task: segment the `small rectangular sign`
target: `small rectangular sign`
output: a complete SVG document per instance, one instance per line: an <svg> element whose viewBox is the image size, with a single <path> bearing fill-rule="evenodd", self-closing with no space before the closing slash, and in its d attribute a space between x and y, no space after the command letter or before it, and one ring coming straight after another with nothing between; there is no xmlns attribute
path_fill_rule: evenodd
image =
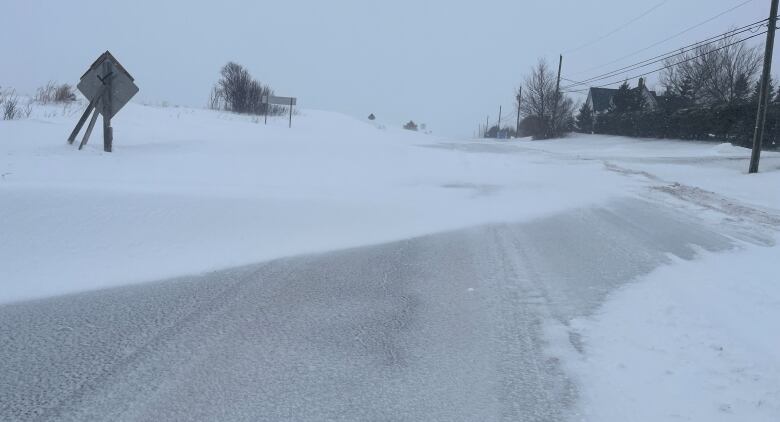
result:
<svg viewBox="0 0 780 422"><path fill-rule="evenodd" d="M267 96L262 96L262 102L266 104L279 105L297 105L297 98L293 97L289 97Z"/></svg>

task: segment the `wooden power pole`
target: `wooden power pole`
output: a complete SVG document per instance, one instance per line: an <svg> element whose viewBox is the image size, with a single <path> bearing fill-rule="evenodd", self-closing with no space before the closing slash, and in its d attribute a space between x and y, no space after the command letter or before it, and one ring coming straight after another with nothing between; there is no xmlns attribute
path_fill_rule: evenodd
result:
<svg viewBox="0 0 780 422"><path fill-rule="evenodd" d="M520 86L517 97L517 113L516 132L515 137L519 137L520 129L520 115L521 111L520 111L522 96L522 86Z"/></svg>
<svg viewBox="0 0 780 422"><path fill-rule="evenodd" d="M498 130L500 133L501 127L501 123L502 111L502 107L500 104L499 109L499 114L497 128L498 126Z"/></svg>
<svg viewBox="0 0 780 422"><path fill-rule="evenodd" d="M759 102L757 111L756 124L754 132L753 147L749 169L749 173L757 173L759 168L759 162L763 138L769 92L768 93L775 34L776 30L778 6L778 0L771 0L770 13L768 21L768 28L765 46L763 69L760 88Z"/></svg>
<svg viewBox="0 0 780 422"><path fill-rule="evenodd" d="M562 63L562 55L559 55L559 63L557 75L557 80L556 85L555 96L552 113L552 119L550 123L550 131L549 135L551 138L554 133L554 129L557 111L558 104L560 95L560 86Z"/></svg>

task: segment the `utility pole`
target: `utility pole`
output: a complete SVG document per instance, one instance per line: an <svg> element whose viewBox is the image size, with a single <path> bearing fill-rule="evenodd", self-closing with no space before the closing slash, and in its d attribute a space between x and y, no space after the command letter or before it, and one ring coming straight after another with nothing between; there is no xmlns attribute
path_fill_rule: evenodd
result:
<svg viewBox="0 0 780 422"><path fill-rule="evenodd" d="M768 21L768 26L767 37L765 47L764 60L756 122L753 141L753 147L749 169L749 173L757 173L759 168L759 163L764 131L768 99L769 78L770 76L775 34L776 30L778 6L778 0L771 0L770 13Z"/></svg>
<svg viewBox="0 0 780 422"><path fill-rule="evenodd" d="M519 137L520 129L520 109L522 97L522 86L520 86L518 94L516 98L518 103L517 108L517 116L516 129L516 133L515 137Z"/></svg>
<svg viewBox="0 0 780 422"><path fill-rule="evenodd" d="M560 86L562 63L562 59L563 61L562 55L559 55L559 62L556 85L555 96L552 113L552 119L550 123L550 131L549 135L551 138L554 132L554 127L556 118L557 110L560 94L559 89L560 91Z"/></svg>
<svg viewBox="0 0 780 422"><path fill-rule="evenodd" d="M489 129L489 114L486 118L486 122L485 129L484 138L487 138L488 133Z"/></svg>
<svg viewBox="0 0 780 422"><path fill-rule="evenodd" d="M501 127L502 107L501 104L499 108L498 126L498 130L500 131Z"/></svg>

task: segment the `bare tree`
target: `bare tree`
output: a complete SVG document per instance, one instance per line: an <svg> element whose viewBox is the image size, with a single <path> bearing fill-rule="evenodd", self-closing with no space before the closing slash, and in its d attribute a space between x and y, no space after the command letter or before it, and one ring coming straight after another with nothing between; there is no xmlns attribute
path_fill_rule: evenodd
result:
<svg viewBox="0 0 780 422"><path fill-rule="evenodd" d="M222 108L222 96L221 92L218 87L219 86L214 86L211 91L209 97L208 104L208 108L214 110L218 110Z"/></svg>
<svg viewBox="0 0 780 422"><path fill-rule="evenodd" d="M218 88L226 107L230 111L241 113L245 113L249 112L249 99L252 82L252 78L248 71L242 66L234 62L230 62L221 69L221 78L217 84Z"/></svg>
<svg viewBox="0 0 780 422"><path fill-rule="evenodd" d="M556 76L544 59L540 59L537 64L526 78L523 85L523 101L520 106L520 112L527 118L531 118L538 123L538 133L531 134L536 138L556 137L571 129L573 121L573 101L562 93L556 92Z"/></svg>
<svg viewBox="0 0 780 422"><path fill-rule="evenodd" d="M745 81L751 86L757 79L762 57L757 46L749 46L742 42L732 35L721 39L715 43L700 46L679 56L667 59L665 63L669 68L665 70L661 77L661 81L668 92L678 95L687 95L694 104L709 105L735 102L739 100L742 95L743 85Z"/></svg>
<svg viewBox="0 0 780 422"><path fill-rule="evenodd" d="M254 80L247 70L242 66L233 62L230 62L221 69L221 78L213 88L210 94L208 106L212 109L224 109L235 112L262 115L266 113L270 115L278 115L284 112L284 107L268 105L262 101L264 96L274 96L274 91L268 86Z"/></svg>

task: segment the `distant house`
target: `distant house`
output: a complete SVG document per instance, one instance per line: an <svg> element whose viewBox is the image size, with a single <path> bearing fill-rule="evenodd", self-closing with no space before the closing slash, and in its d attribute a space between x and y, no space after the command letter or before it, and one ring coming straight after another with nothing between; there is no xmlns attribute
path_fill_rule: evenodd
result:
<svg viewBox="0 0 780 422"><path fill-rule="evenodd" d="M614 106L613 98L619 89L607 88L596 88L592 87L589 91L586 103L592 111L594 116L605 113L612 109ZM643 78L640 78L637 87L631 89L631 91L641 90L645 101L645 108L654 109L658 107L658 96L655 91L649 90L646 86Z"/></svg>

